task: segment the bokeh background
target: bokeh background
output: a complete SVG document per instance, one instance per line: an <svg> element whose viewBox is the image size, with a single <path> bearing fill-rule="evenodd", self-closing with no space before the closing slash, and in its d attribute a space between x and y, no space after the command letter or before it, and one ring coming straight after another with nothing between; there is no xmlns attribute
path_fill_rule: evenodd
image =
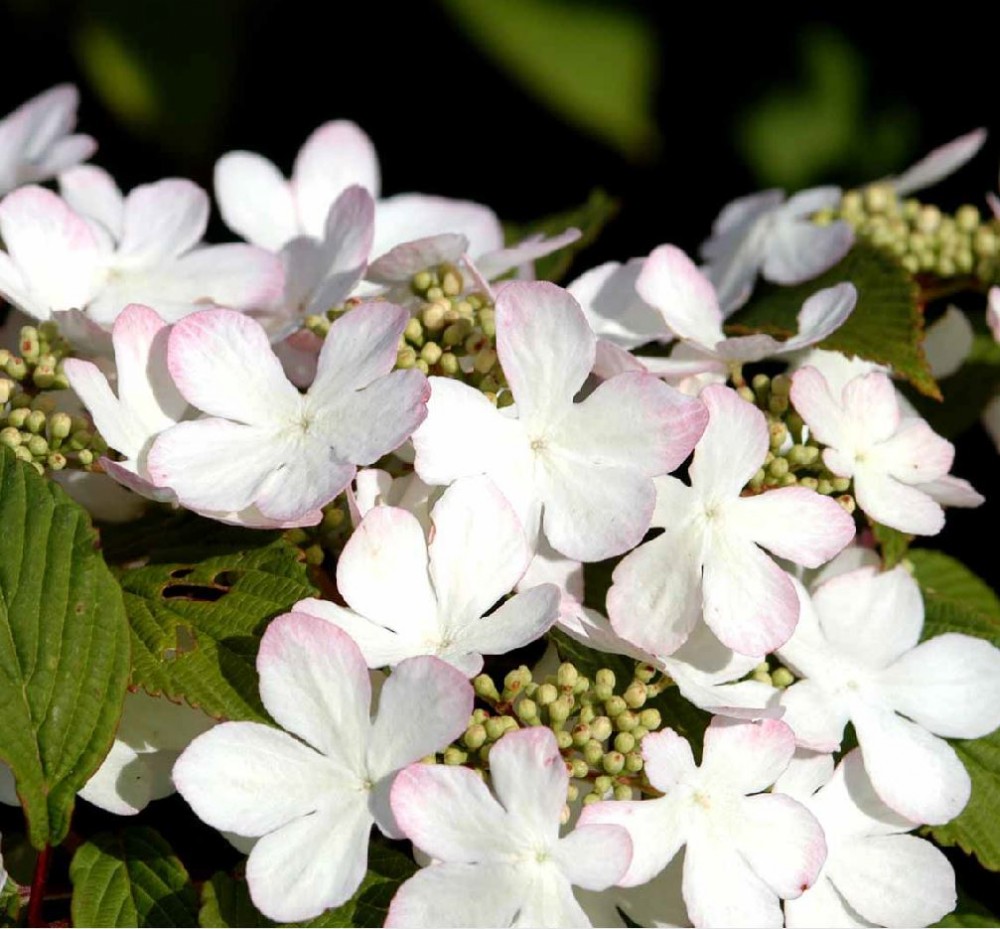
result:
<svg viewBox="0 0 1000 929"><path fill-rule="evenodd" d="M998 132L972 164L932 193L949 210L997 189L1000 158L995 24L962 6L938 7L929 17L908 9L872 18L847 5L828 6L821 17L801 6L772 10L757 4L673 4L632 0L408 0L398 3L351 3L315 0L0 0L0 115L55 82L72 81L81 89L80 127L100 140L95 162L109 169L123 188L167 176L183 175L210 189L213 165L221 153L238 147L263 153L287 171L305 136L327 119L352 118L371 135L381 158L384 192L422 191L489 203L505 221L526 222L579 205L598 187L621 202L617 217L576 263L576 272L604 260L643 255L664 241L695 251L722 204L736 196L771 185L793 189L818 183L859 184L901 169L933 147L982 124ZM940 545L1000 587L991 530L1000 515L1000 502L976 511L952 511ZM988 492L995 486L1000 458L978 428L960 438L956 471ZM219 242L230 237L216 215L209 235ZM162 827L170 836L170 800Z"/></svg>

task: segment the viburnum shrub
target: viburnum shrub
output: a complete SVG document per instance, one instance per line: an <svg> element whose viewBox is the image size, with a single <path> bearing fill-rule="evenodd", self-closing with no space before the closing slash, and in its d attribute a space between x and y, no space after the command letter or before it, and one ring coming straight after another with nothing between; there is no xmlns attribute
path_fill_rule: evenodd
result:
<svg viewBox="0 0 1000 929"><path fill-rule="evenodd" d="M162 179L123 193L105 170L86 163L96 144L72 132L78 95L61 85L30 101L0 122L0 294L10 303L0 364L0 800L23 811L6 815L3 924L413 926L906 926L995 924L974 895L1000 863L1000 603L986 582L931 544L953 507L978 507L985 498L954 470L953 437L979 420L1000 444L1000 199L948 213L916 195L976 155L981 130L939 148L901 175L854 190L763 191L725 205L697 257L656 241L648 256L588 269L565 287L544 278L607 218L608 200L593 197L576 226L544 224L513 242L488 206L416 193L382 196L373 143L352 122L325 123L302 145L289 177L259 154L231 151L216 164L215 195L224 223L245 242L205 245L210 196L188 180ZM956 891L955 862L974 893Z"/></svg>

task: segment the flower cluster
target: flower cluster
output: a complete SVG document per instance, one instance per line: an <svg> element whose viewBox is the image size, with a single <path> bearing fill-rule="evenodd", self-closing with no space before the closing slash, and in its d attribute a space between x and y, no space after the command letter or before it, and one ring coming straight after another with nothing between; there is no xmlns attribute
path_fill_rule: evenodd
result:
<svg viewBox="0 0 1000 929"><path fill-rule="evenodd" d="M941 849L912 830L953 822L975 789L952 739L979 740L1000 726L1000 651L981 630L935 625L919 564L889 550L941 532L949 506L978 507L984 497L952 471L956 448L923 417L905 378L932 393L902 358L858 336L878 313L869 283L836 276L845 256L876 246L908 283L903 296L948 277L984 292L996 282L996 223L963 206L953 219L905 197L974 155L979 134L939 150L902 176L847 195L837 189L753 194L723 209L697 263L671 243L642 258L591 268L566 287L535 278L535 261L578 240L577 228L507 244L498 216L481 204L413 193L382 197L375 148L358 126L341 120L320 126L299 150L290 179L262 155L231 151L217 162L214 191L224 223L245 242L206 245L210 195L185 179L158 180L123 194L107 171L85 164L94 143L69 132L74 93L56 87L0 123L0 177L0 292L18 312L16 343L0 354L0 443L43 473L77 470L98 518L107 493L127 494L134 511L188 511L203 519L277 534L307 562L320 590L271 610L250 634L257 673L241 694L254 713L217 719L157 694L188 697L165 652L145 655L169 687L137 671L111 751L79 796L121 816L177 789L199 818L249 855L242 873L253 905L273 921L305 920L350 902L364 884L370 850L406 840L419 867L396 887L384 916L387 926L558 926L642 924L712 926L931 925L956 906L955 876ZM758 276L785 302L772 319L754 299ZM989 323L1000 333L1000 291L993 289ZM19 802L11 776L1 799Z"/></svg>

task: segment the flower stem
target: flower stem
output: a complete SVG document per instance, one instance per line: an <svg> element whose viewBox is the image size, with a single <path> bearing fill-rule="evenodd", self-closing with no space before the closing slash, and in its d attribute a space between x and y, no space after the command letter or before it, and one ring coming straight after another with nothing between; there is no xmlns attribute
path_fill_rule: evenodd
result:
<svg viewBox="0 0 1000 929"><path fill-rule="evenodd" d="M52 850L51 846L47 845L40 851L36 862L32 880L28 909L27 922L28 927L41 927L45 925L42 919L42 909Z"/></svg>

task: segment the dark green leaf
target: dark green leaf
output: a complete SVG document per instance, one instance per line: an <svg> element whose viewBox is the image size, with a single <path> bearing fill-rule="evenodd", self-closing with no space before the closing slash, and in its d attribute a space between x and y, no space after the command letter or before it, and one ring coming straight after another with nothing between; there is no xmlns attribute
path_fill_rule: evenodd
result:
<svg viewBox="0 0 1000 929"><path fill-rule="evenodd" d="M0 452L0 684L0 757L12 768L28 822L29 837L35 848L61 843L67 832L76 794L100 764L111 745L122 709L128 675L129 643L121 590L96 548L96 537L85 511L56 486L4 448Z"/></svg>
<svg viewBox="0 0 1000 929"><path fill-rule="evenodd" d="M955 910L935 925L934 929L965 929L979 929L979 927L995 927L1000 926L1000 918L993 914L984 906L958 888L958 902Z"/></svg>
<svg viewBox="0 0 1000 929"><path fill-rule="evenodd" d="M616 215L619 209L619 202L599 188L591 192L586 203L579 207L527 224L506 224L505 231L508 244L515 244L532 235L556 236L572 227L579 229L582 235L576 242L535 262L536 277L541 280L560 281L568 272L576 255L595 241L603 229Z"/></svg>
<svg viewBox="0 0 1000 929"><path fill-rule="evenodd" d="M870 521L873 534L881 552L883 565L886 570L894 568L906 555L913 537L907 534L875 522Z"/></svg>
<svg viewBox="0 0 1000 929"><path fill-rule="evenodd" d="M98 834L77 849L70 866L70 876L73 886L71 909L73 923L78 926L167 927L194 926L198 916L197 895L186 870L169 845L154 829L133 826L115 834L107 833Z"/></svg>
<svg viewBox="0 0 1000 929"><path fill-rule="evenodd" d="M812 281L791 287L763 285L748 306L732 317L729 328L732 332L765 331L778 336L791 334L797 331L796 317L806 299L819 290L847 280L858 288L858 302L849 320L819 346L890 366L923 394L940 400L940 393L923 353L924 321L917 299L917 285L894 257L861 242L837 265Z"/></svg>
<svg viewBox="0 0 1000 929"><path fill-rule="evenodd" d="M292 607L298 600L315 595L299 551L281 538L265 533L229 531L216 537L218 555L208 556L213 536L199 541L195 560L180 560L184 545L176 539L167 541L176 560L123 570L120 578L133 637L133 682L151 693L163 693L175 700L183 699L213 716L234 719L264 720L268 719L259 699L255 663L259 640L269 620ZM163 547L154 551L154 560L164 557ZM255 547L233 550L235 543Z"/></svg>

